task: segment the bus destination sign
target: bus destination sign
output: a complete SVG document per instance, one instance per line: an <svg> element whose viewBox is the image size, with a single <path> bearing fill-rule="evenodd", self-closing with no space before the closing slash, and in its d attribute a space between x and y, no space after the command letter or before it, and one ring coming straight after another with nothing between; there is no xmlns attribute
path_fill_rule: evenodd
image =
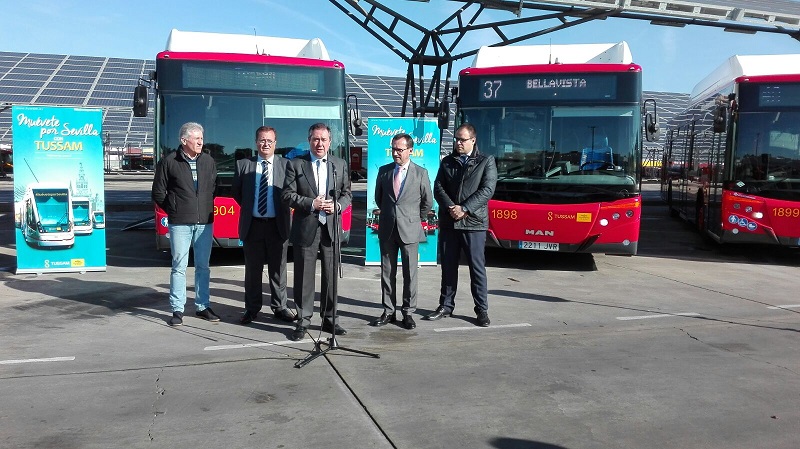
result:
<svg viewBox="0 0 800 449"><path fill-rule="evenodd" d="M185 63L182 68L183 87L187 89L211 89L220 88L224 90L238 91L316 94L323 94L325 84L323 70L310 68L257 65L242 65L199 63Z"/></svg>
<svg viewBox="0 0 800 449"><path fill-rule="evenodd" d="M612 74L549 74L534 74L488 77L479 78L478 87L478 101L488 102L495 101L512 101L561 100L615 100L617 96L617 76Z"/></svg>

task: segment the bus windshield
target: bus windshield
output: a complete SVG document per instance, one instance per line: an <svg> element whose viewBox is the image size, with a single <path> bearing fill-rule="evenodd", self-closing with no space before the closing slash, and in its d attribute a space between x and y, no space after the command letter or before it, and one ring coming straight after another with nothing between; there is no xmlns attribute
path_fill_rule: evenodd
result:
<svg viewBox="0 0 800 449"><path fill-rule="evenodd" d="M494 199L503 201L556 204L607 201L630 197L638 194L638 147L640 122L637 106L551 106L478 108L462 108L464 121L471 122L479 131L477 141L479 150L497 158L498 182Z"/></svg>
<svg viewBox="0 0 800 449"><path fill-rule="evenodd" d="M308 127L317 122L327 123L331 130L331 152L342 157L346 144L345 130L343 129L344 103L336 100L317 99L313 101L250 94L244 95L232 94L220 95L175 93L161 96L163 119L159 131L159 141L162 155L177 149L179 142L179 130L182 124L191 121L204 125L204 147L217 161L218 171L221 175L232 174L237 160L255 155L255 130L262 125L276 128L278 141L276 153L291 159L308 152Z"/></svg>
<svg viewBox="0 0 800 449"><path fill-rule="evenodd" d="M734 182L730 183L730 189L770 198L786 200L800 200L800 111L772 111L768 112L740 112L738 123L734 159Z"/></svg>

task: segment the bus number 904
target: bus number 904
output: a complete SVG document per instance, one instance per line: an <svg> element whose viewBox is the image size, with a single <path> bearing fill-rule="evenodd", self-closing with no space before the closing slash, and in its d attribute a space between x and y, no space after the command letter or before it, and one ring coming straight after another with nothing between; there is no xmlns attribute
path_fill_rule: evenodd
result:
<svg viewBox="0 0 800 449"><path fill-rule="evenodd" d="M516 220L518 215L517 210L501 209L492 209L491 214L493 219L504 220Z"/></svg>
<svg viewBox="0 0 800 449"><path fill-rule="evenodd" d="M214 215L217 216L235 215L235 211L233 206L219 206L215 205L214 208Z"/></svg>
<svg viewBox="0 0 800 449"><path fill-rule="evenodd" d="M775 217L787 217L796 218L800 217L800 208L785 208L780 207L772 209L772 215Z"/></svg>

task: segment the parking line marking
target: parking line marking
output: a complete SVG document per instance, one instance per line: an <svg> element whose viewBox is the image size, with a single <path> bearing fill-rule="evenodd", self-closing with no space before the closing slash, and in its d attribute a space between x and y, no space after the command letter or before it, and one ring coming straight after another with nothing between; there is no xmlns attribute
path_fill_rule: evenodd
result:
<svg viewBox="0 0 800 449"><path fill-rule="evenodd" d="M644 319L661 318L681 316L700 316L700 313L689 312L684 313L661 314L634 316L620 317L616 317L617 320L637 320Z"/></svg>
<svg viewBox="0 0 800 449"><path fill-rule="evenodd" d="M288 346L298 344L308 343L312 343L315 341L311 339L302 339L304 340L294 341L266 342L254 343L208 346L203 349L207 351L226 350L231 349L252 348L256 347L279 346Z"/></svg>
<svg viewBox="0 0 800 449"><path fill-rule="evenodd" d="M25 363L49 362L70 361L76 360L75 359L74 355L69 357L60 357L44 358L28 359L8 360L4 360L0 361L0 365L20 364Z"/></svg>
<svg viewBox="0 0 800 449"><path fill-rule="evenodd" d="M528 327L533 326L529 323L517 323L519 324L514 324L496 325L487 327L473 326L469 326L446 328L435 328L434 331L437 332L443 332L465 330L471 330L490 329L505 328Z"/></svg>
<svg viewBox="0 0 800 449"><path fill-rule="evenodd" d="M770 309L775 310L793 308L800 308L800 304L794 304L792 305L787 305L769 306L766 308Z"/></svg>

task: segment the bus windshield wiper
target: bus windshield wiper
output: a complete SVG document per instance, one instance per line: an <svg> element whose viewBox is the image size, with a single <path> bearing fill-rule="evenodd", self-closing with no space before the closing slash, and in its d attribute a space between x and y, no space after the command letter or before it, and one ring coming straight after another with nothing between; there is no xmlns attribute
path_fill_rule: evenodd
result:
<svg viewBox="0 0 800 449"><path fill-rule="evenodd" d="M521 177L524 173L523 169L526 168L524 164L511 167L505 170L506 174L498 178L498 182L506 180L515 179ZM513 171L520 171L515 174L510 173Z"/></svg>

